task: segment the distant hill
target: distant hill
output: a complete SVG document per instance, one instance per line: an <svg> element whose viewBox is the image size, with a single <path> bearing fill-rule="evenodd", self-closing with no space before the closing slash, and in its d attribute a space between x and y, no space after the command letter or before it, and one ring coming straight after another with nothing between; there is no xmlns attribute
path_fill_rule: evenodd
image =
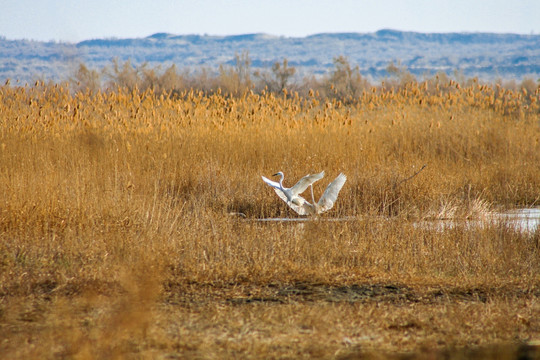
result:
<svg viewBox="0 0 540 360"><path fill-rule="evenodd" d="M227 36L155 34L145 38L123 39L93 39L74 44L70 43L44 42L0 38L0 81L4 82L8 78L25 82L31 82L37 79L60 81L68 79L81 62L88 67L100 69L110 64L113 57L123 62L129 59L135 66L146 62L151 66L176 64L178 68L194 70L204 66L215 71L221 64L234 64L235 53L248 52L254 68L269 67L275 62L287 58L290 66L296 67L300 76L308 74L323 74L333 67L333 58L342 55L347 57L352 65L358 65L362 74L372 80L379 80L388 75L385 70L390 62L399 63L418 77L443 72L453 76L456 71L467 78L477 76L484 80L520 78L531 76L535 79L540 78L540 35L495 34L491 33L427 33L405 32L385 29L372 33L325 33L302 37L287 37L262 34L250 34Z"/></svg>

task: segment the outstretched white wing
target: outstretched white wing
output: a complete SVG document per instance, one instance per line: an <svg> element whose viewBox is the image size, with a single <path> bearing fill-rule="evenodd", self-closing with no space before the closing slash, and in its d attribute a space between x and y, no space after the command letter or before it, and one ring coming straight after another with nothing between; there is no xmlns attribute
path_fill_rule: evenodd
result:
<svg viewBox="0 0 540 360"><path fill-rule="evenodd" d="M341 189L346 181L346 176L342 173L340 173L335 180L330 183L327 187L324 193L320 199L318 203L320 210L320 212L324 212L330 210L333 206L336 200Z"/></svg>
<svg viewBox="0 0 540 360"><path fill-rule="evenodd" d="M274 187L275 188L279 189L280 187L279 183L273 181L263 176L261 176L264 182L270 186Z"/></svg>
<svg viewBox="0 0 540 360"><path fill-rule="evenodd" d="M302 193L311 185L315 182L323 178L324 176L324 171L321 172L317 174L310 174L305 176L298 181L294 186L290 188L291 193L294 197Z"/></svg>

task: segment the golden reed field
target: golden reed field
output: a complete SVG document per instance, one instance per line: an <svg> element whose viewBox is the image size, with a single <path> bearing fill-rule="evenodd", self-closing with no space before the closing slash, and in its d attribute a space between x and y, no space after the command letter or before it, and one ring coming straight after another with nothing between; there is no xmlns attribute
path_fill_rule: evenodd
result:
<svg viewBox="0 0 540 360"><path fill-rule="evenodd" d="M540 92L514 91L475 82L465 87L452 82L438 86L416 82L394 90L375 88L343 103L312 94L304 98L294 94L249 93L234 98L220 93L185 92L172 97L147 91L72 92L64 85L0 86L0 352L3 359L83 359L364 358L527 359L540 357L540 230L524 233L504 221L490 221L490 214L507 209L540 206ZM283 170L287 187L293 185L301 176L325 170L327 176L313 187L317 196L342 171L348 178L333 209L312 221L258 221L265 218L297 217L260 178ZM443 219L456 221L445 230L435 224ZM468 226L469 221L484 221L481 226Z"/></svg>

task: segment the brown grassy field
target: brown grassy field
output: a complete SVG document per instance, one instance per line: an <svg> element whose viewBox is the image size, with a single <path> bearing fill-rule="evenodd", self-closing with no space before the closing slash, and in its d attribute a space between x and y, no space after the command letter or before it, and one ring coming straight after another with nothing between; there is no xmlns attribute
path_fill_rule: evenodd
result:
<svg viewBox="0 0 540 360"><path fill-rule="evenodd" d="M390 92L375 89L348 103L316 97L247 93L239 98L190 92L176 98L145 92L72 93L64 86L0 87L0 352L7 358L74 358L343 358L508 358L540 356L540 230L525 234L502 221L481 227L456 226L445 231L417 225L420 220L484 218L491 210L540 205L540 146L539 93L515 92L475 83L463 89L452 82L439 88L417 83ZM327 177L315 185L316 198L340 171L349 177L334 208L317 220L306 222L259 222L258 218L297 217L259 177L283 170L288 187L305 174L325 170Z"/></svg>

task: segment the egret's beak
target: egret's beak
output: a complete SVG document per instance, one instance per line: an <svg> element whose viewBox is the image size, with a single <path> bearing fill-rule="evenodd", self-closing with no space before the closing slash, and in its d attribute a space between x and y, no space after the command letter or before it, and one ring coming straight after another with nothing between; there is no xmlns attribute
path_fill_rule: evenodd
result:
<svg viewBox="0 0 540 360"><path fill-rule="evenodd" d="M271 176L278 176L279 174L280 173L276 173Z"/></svg>

